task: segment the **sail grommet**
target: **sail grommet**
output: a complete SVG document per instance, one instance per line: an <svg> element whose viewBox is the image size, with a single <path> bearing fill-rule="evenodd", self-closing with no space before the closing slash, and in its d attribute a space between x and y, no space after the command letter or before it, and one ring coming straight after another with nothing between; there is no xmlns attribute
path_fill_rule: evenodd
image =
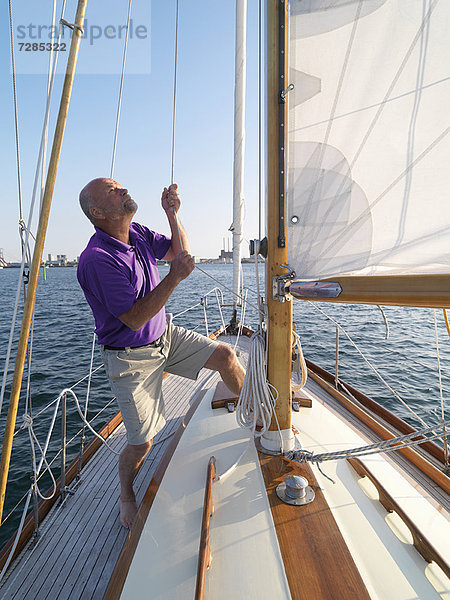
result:
<svg viewBox="0 0 450 600"><path fill-rule="evenodd" d="M284 502L291 505L303 505L308 504L313 501L315 497L315 493L311 486L309 486L308 481L305 477L294 475L288 475L281 484L278 485L276 489L277 496Z"/></svg>

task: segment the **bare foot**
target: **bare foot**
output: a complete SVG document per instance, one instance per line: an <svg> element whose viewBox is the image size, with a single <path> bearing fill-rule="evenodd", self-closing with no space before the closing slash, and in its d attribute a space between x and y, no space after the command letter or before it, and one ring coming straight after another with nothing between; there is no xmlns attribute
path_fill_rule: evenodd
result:
<svg viewBox="0 0 450 600"><path fill-rule="evenodd" d="M133 525L138 511L137 504L135 499L124 499L120 498L120 520L122 525L127 529L131 529Z"/></svg>

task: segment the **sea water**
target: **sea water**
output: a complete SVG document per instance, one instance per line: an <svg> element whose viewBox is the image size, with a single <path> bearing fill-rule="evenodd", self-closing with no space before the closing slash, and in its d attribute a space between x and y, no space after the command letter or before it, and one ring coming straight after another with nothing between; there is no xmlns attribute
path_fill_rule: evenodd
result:
<svg viewBox="0 0 450 600"><path fill-rule="evenodd" d="M306 357L333 373L335 369L336 325L326 315L339 323L368 361L404 401L428 424L440 421L440 396L433 309L384 307L389 330L389 335L381 312L378 307L293 301L294 320ZM57 397L63 388L70 387L89 372L93 334L93 318L76 279L76 268L48 268L45 280L41 272L35 311L30 377L30 393L33 415ZM218 284L197 269L177 287L166 306L167 311L175 315L194 305L198 305L175 320L176 324L205 333L209 333L222 324L215 297L227 304L232 304L232 294L226 290L209 294L205 303L202 298ZM415 426L421 425L383 383L341 330L339 338L339 376ZM6 499L4 519L30 486L31 465L29 436L26 428L22 428L28 372L26 368L18 415ZM0 269L0 364L3 371L18 281L19 269ZM450 341L445 326L442 311L437 311L443 394L447 410L450 385ZM110 401L112 395L102 367L93 377L89 402L88 419L92 417ZM232 287L232 265L202 264L200 268L228 287ZM257 304L255 265L245 263L242 270L249 303ZM67 440L81 430L81 422L72 399L68 396ZM50 409L36 418L34 429L40 443L44 444L52 414ZM2 528L0 546L18 526L19 511L16 516L11 516ZM53 457L60 447L61 422L58 416L51 441L49 456ZM118 409L114 402L92 423L98 431ZM0 422L3 434L13 369L12 359ZM258 312L248 305L245 314L245 324L253 328L258 327ZM74 388L83 406L86 398L87 381ZM77 441L68 453L67 464L76 456L79 446ZM45 493L52 481L46 475L40 482L41 491ZM94 368L102 363L100 349L96 346L94 354ZM224 322L229 322L232 309L223 307ZM55 477L59 476L59 458L53 465ZM260 265L260 284L263 291L263 265ZM14 349L17 345L20 322L16 328ZM160 270L161 278L169 271L164 265ZM19 314L24 306L22 292Z"/></svg>

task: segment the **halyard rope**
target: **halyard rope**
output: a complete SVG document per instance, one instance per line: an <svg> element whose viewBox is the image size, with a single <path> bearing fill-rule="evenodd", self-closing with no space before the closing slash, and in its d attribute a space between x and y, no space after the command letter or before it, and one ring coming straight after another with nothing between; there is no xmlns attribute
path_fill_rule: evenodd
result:
<svg viewBox="0 0 450 600"><path fill-rule="evenodd" d="M176 14L175 37L174 60L174 69L173 92L173 102L172 125L172 136L171 159L171 184L175 183L174 182L174 168L175 146L175 131L176 109L177 81L177 74L178 52L178 33L179 11L179 0L177 0L176 5Z"/></svg>
<svg viewBox="0 0 450 600"><path fill-rule="evenodd" d="M179 0L177 0L176 7L175 39L174 60L173 100L172 119L172 136L171 159L171 184L174 184L174 171L175 149L176 116L177 83L178 56L179 6ZM196 269L217 283L243 302L244 302L242 295L235 292L208 273L196 265L195 266ZM174 210L175 222L181 250L184 248L181 237L177 213ZM258 307L249 302L248 304L264 315L264 312Z"/></svg>

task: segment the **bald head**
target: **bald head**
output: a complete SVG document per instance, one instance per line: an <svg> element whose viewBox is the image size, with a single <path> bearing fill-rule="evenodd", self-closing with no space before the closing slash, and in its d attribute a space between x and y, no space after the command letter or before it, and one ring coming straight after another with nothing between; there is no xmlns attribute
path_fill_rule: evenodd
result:
<svg viewBox="0 0 450 600"><path fill-rule="evenodd" d="M131 198L127 190L114 180L109 178L96 178L88 183L81 191L79 198L81 208L90 221L96 226L99 220L102 221L111 219L116 220L122 217L129 216L135 213L137 209L137 205Z"/></svg>
<svg viewBox="0 0 450 600"><path fill-rule="evenodd" d="M105 178L96 178L88 183L81 191L79 197L80 206L85 214L91 222L95 224L95 218L91 213L91 208L98 208L105 196L108 184L113 180Z"/></svg>

